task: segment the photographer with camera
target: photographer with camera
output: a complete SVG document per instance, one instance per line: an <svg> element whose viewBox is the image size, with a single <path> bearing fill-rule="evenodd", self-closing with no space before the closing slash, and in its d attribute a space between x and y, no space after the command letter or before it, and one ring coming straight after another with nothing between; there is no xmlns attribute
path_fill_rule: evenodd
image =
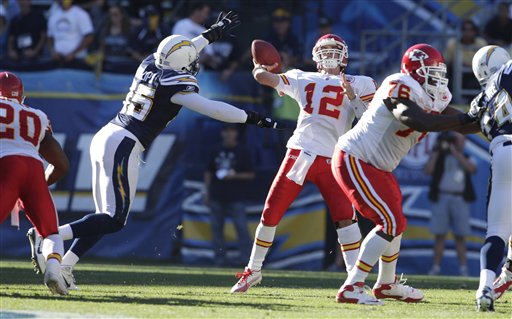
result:
<svg viewBox="0 0 512 319"><path fill-rule="evenodd" d="M431 231L435 236L433 265L428 274L437 276L440 272L440 266L444 250L446 235L450 225L454 235L459 264L459 272L463 277L468 275L465 238L470 232L470 215L469 202L475 201L475 194L470 175L476 172L476 165L464 152L465 137L461 134L454 132L443 132L438 137L429 159L424 168L424 174L432 176L428 197L432 201Z"/></svg>

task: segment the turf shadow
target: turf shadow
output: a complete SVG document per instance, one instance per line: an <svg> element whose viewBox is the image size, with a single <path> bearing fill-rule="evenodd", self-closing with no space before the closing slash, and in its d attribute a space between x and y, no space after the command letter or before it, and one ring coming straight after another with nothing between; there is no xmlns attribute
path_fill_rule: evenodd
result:
<svg viewBox="0 0 512 319"><path fill-rule="evenodd" d="M137 297L113 295L106 294L101 296L95 296L71 294L65 297L49 295L37 294L26 295L26 294L0 292L0 298L14 298L30 300L58 300L64 302L73 301L71 302L91 303L91 305L95 303L111 303L130 304L153 305L186 306L188 307L193 306L206 307L210 306L215 307L239 307L258 308L277 311L286 311L294 309L307 307L296 303L291 304L283 303L257 302L246 302L236 298L232 301L221 301L197 299L185 294L180 298L174 296L157 298L155 297Z"/></svg>

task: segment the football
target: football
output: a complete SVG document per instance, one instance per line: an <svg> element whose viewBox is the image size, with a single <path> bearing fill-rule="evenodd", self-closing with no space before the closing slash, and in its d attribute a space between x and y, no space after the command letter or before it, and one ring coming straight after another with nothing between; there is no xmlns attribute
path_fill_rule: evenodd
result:
<svg viewBox="0 0 512 319"><path fill-rule="evenodd" d="M281 73L281 59L279 53L275 47L271 44L263 40L256 39L252 43L251 48L251 52L254 60L258 63L264 65L273 65L274 63L278 63L277 67L270 71L274 73Z"/></svg>

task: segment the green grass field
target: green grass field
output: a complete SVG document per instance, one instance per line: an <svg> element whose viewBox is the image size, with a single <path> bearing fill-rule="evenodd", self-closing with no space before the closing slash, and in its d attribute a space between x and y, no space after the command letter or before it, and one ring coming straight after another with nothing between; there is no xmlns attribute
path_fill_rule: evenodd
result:
<svg viewBox="0 0 512 319"><path fill-rule="evenodd" d="M496 303L496 313L476 313L473 300L478 281L474 278L409 276L408 283L423 290L427 298L419 304L408 304L392 300L386 301L384 306L369 306L338 304L334 302L334 297L345 274L328 272L265 271L262 285L253 288L246 294L231 295L229 289L236 282L233 269L190 268L160 265L94 264L80 263L74 272L80 289L65 297L51 296L42 283L42 276L33 272L30 262L0 260L0 318L21 318L35 315L47 318L66 317L71 318L78 317L185 318L372 318L512 318L512 291ZM368 283L372 285L376 277L370 277Z"/></svg>

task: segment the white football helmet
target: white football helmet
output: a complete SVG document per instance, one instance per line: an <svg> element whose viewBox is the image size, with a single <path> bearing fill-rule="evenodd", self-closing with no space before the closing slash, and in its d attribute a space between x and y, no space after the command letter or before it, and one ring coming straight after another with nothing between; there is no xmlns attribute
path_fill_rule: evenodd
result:
<svg viewBox="0 0 512 319"><path fill-rule="evenodd" d="M161 41L154 56L156 66L161 69L170 69L180 71L184 71L191 74L196 75L199 70L198 55L197 49L189 39L181 35L171 35Z"/></svg>
<svg viewBox="0 0 512 319"><path fill-rule="evenodd" d="M347 66L348 60L348 47L344 40L340 37L334 34L326 34L318 39L312 51L313 61L317 63L317 69L323 68L327 69L331 69L335 68L339 66L343 69ZM326 48L326 46L330 46L332 48Z"/></svg>
<svg viewBox="0 0 512 319"><path fill-rule="evenodd" d="M479 82L484 90L490 77L502 67L511 58L506 50L498 46L492 45L487 46L483 47L476 52L472 60L472 69L474 74L476 78Z"/></svg>

